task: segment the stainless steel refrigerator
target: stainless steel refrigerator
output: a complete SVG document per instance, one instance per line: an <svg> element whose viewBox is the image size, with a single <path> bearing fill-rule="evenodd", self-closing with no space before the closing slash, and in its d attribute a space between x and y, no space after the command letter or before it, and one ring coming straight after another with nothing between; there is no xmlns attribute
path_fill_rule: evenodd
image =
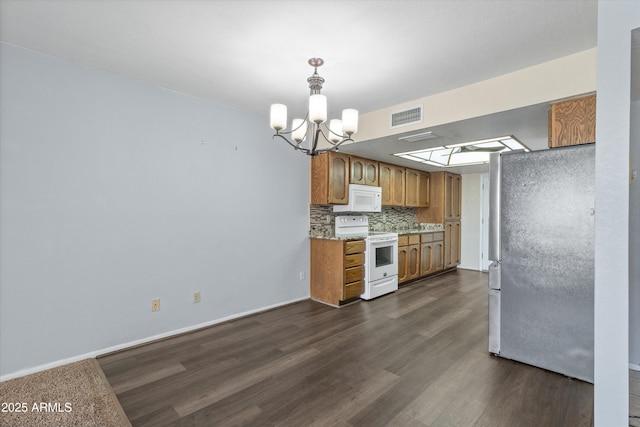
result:
<svg viewBox="0 0 640 427"><path fill-rule="evenodd" d="M489 351L502 357L522 362L593 383L594 277L595 163L595 144L589 144L531 152L516 152L492 154L490 165L489 259L494 261L489 268Z"/></svg>

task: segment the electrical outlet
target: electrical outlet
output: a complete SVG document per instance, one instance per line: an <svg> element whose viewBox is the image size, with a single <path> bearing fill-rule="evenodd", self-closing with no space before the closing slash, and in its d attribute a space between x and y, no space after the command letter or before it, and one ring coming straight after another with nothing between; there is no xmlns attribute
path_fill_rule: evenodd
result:
<svg viewBox="0 0 640 427"><path fill-rule="evenodd" d="M304 271L300 271L299 274L299 280L301 280L301 281L305 279L305 275Z"/></svg>
<svg viewBox="0 0 640 427"><path fill-rule="evenodd" d="M201 299L201 295L199 291L198 292L194 292L193 297L193 303L199 303Z"/></svg>
<svg viewBox="0 0 640 427"><path fill-rule="evenodd" d="M155 312L159 311L160 307L160 299L153 299L152 302L152 312Z"/></svg>

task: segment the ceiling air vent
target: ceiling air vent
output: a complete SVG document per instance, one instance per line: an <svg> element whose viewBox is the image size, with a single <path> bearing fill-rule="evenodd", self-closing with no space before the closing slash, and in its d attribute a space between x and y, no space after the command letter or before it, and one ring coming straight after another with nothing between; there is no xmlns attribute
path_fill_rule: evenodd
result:
<svg viewBox="0 0 640 427"><path fill-rule="evenodd" d="M394 128L413 124L422 122L423 119L422 114L422 105L414 107L404 110L391 113L391 128Z"/></svg>
<svg viewBox="0 0 640 427"><path fill-rule="evenodd" d="M440 136L436 134L431 131L427 131L421 133L404 136L398 138L399 140L403 140L409 142L415 142L424 140L431 139L439 138Z"/></svg>

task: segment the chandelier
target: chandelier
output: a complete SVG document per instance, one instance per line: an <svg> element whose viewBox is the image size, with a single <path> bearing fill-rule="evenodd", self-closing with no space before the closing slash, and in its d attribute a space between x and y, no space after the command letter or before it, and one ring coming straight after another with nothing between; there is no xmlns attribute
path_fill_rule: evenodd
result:
<svg viewBox="0 0 640 427"><path fill-rule="evenodd" d="M308 112L304 119L297 118L292 120L291 131L287 132L281 132L286 129L287 117L287 106L283 104L272 104L270 111L270 127L276 131L272 138L278 137L284 140L297 150L301 151L310 156L314 156L327 151L337 151L340 145L348 141L353 142L352 135L357 132L358 120L358 111L354 109L346 109L342 111L342 119L331 119L327 127L327 98L320 93L325 79L318 75L317 68L323 65L324 61L320 58L311 58L308 62L310 66L314 67L314 74L307 79L310 91ZM328 148L317 149L320 135L330 144ZM308 148L301 145L309 132L311 136L311 141ZM293 142L285 136L289 134Z"/></svg>

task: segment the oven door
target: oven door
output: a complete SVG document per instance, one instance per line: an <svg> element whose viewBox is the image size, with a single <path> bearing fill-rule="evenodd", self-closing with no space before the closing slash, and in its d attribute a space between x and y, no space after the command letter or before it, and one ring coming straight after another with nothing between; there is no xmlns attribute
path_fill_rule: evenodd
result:
<svg viewBox="0 0 640 427"><path fill-rule="evenodd" d="M391 237L387 238L383 238L367 239L367 282L371 282L393 276L397 276L398 272L398 241L397 237Z"/></svg>

